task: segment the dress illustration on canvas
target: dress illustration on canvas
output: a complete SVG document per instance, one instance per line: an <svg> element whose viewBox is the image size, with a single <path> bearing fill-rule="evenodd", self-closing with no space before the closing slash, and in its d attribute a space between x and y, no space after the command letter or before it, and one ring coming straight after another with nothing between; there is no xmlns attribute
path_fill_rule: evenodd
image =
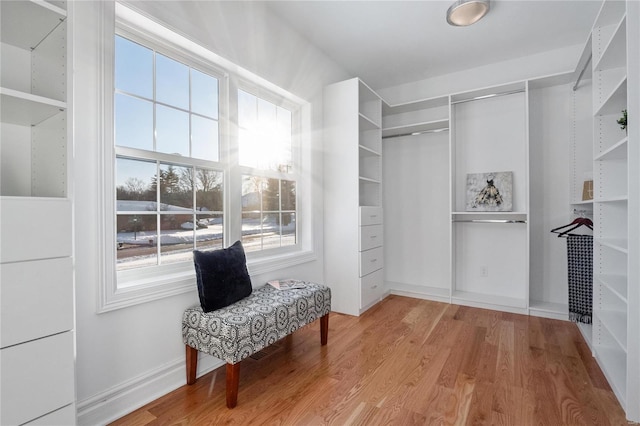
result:
<svg viewBox="0 0 640 426"><path fill-rule="evenodd" d="M502 204L503 200L498 189L494 184L493 178L486 180L486 186L479 192L474 201L473 207L475 208L479 205L494 206L498 206Z"/></svg>
<svg viewBox="0 0 640 426"><path fill-rule="evenodd" d="M466 211L512 211L512 172L493 172L491 173L481 173L467 174L466 191Z"/></svg>

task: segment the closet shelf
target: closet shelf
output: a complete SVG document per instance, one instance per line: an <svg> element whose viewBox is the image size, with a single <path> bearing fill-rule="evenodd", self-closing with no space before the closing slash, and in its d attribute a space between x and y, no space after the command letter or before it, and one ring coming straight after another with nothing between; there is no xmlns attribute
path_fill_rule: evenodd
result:
<svg viewBox="0 0 640 426"><path fill-rule="evenodd" d="M527 221L528 217L527 213L523 212L451 212L451 221L460 220L508 220Z"/></svg>
<svg viewBox="0 0 640 426"><path fill-rule="evenodd" d="M388 104L383 101L382 108L383 116L386 116L434 108L448 106L448 96L442 96L440 97L431 98L399 104Z"/></svg>
<svg viewBox="0 0 640 426"><path fill-rule="evenodd" d="M626 12L626 7L624 2L612 1L607 1L603 3L603 4L598 14L597 20L594 24L594 27L603 27L615 25L622 19Z"/></svg>
<svg viewBox="0 0 640 426"><path fill-rule="evenodd" d="M360 153L361 155L366 156L381 156L381 153L375 150L364 145L359 145Z"/></svg>
<svg viewBox="0 0 640 426"><path fill-rule="evenodd" d="M626 67L626 19L624 15L617 25L610 40L605 47L599 61L595 64L594 69L597 72L614 68Z"/></svg>
<svg viewBox="0 0 640 426"><path fill-rule="evenodd" d="M594 161L617 160L625 160L628 156L627 152L628 146L628 136L625 136L624 138L594 157Z"/></svg>
<svg viewBox="0 0 640 426"><path fill-rule="evenodd" d="M622 195L618 196L606 197L596 199L595 202L600 203L620 203L627 202L628 200L628 196L626 195Z"/></svg>
<svg viewBox="0 0 640 426"><path fill-rule="evenodd" d="M628 241L623 239L595 239L595 241L601 245L626 254L628 253Z"/></svg>
<svg viewBox="0 0 640 426"><path fill-rule="evenodd" d="M8 123L31 126L36 125L60 112L65 110L67 106L66 102L60 101L7 88L0 87L0 91L2 110L2 114L1 119L3 123Z"/></svg>
<svg viewBox="0 0 640 426"><path fill-rule="evenodd" d="M618 115L626 107L627 101L627 78L626 74L615 86L611 92L604 100L600 106L596 111L594 115L596 116L609 115Z"/></svg>
<svg viewBox="0 0 640 426"><path fill-rule="evenodd" d="M360 121L359 119L360 127L360 131L363 131L380 129L380 125L367 116L362 113L359 113Z"/></svg>
<svg viewBox="0 0 640 426"><path fill-rule="evenodd" d="M604 275L597 275L596 277L602 285L603 285L619 298L625 303L627 303L627 279L626 275L602 274Z"/></svg>
<svg viewBox="0 0 640 426"><path fill-rule="evenodd" d="M29 50L37 46L54 29L63 21L66 19L67 14L65 10L45 1L0 1L1 27L2 25L1 36L2 42L22 49Z"/></svg>
<svg viewBox="0 0 640 426"><path fill-rule="evenodd" d="M384 138L404 136L408 136L425 132L436 132L448 130L449 122L448 118L441 120L437 120L425 122L411 124L403 126L395 126L382 129L382 137Z"/></svg>
<svg viewBox="0 0 640 426"><path fill-rule="evenodd" d="M597 314L597 316L621 350L626 353L627 331L627 323L626 312L609 311L605 310L600 310Z"/></svg>
<svg viewBox="0 0 640 426"><path fill-rule="evenodd" d="M379 180L370 178L362 176L359 176L359 180L362 182L369 183L379 184L382 182Z"/></svg>

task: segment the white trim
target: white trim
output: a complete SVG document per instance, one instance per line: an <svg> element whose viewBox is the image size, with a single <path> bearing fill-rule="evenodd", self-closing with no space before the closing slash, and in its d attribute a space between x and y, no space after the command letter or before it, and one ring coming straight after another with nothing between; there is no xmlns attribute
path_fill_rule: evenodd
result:
<svg viewBox="0 0 640 426"><path fill-rule="evenodd" d="M303 99L286 91L276 85L246 69L237 65L230 61L212 52L174 29L159 23L153 19L120 3L116 2L116 14L118 22L131 27L140 29L147 33L157 36L161 36L163 40L168 41L174 48L191 52L221 67L240 78L258 85L266 89L293 101L302 104L307 102ZM168 28L171 32L171 36L166 36Z"/></svg>
<svg viewBox="0 0 640 426"><path fill-rule="evenodd" d="M77 403L77 413L78 425L103 425L114 421L186 384L186 369L185 358L182 357L161 366L90 397ZM224 361L215 358L204 354L199 354L197 378L224 365Z"/></svg>

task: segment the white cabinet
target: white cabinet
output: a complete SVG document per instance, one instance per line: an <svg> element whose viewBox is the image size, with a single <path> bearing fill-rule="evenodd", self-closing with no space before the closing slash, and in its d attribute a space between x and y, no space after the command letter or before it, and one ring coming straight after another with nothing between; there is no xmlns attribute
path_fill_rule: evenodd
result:
<svg viewBox="0 0 640 426"><path fill-rule="evenodd" d="M1 244L0 255L1 329L0 348L1 370L1 424L75 424L74 323L72 220L72 205L69 179L70 161L73 152L70 139L71 60L70 56L71 4L61 1L24 1L0 1L1 28L0 95L1 107L0 164L0 224Z"/></svg>
<svg viewBox="0 0 640 426"><path fill-rule="evenodd" d="M640 352L638 310L638 227L638 132L627 134L618 123L623 111L638 106L637 82L626 79L629 74L638 78L638 28L640 17L635 2L607 1L603 4L592 30L593 115L594 225L594 253L592 349L598 362L630 420L640 421L640 372L638 368L638 356ZM636 91L631 90L635 83Z"/></svg>
<svg viewBox="0 0 640 426"><path fill-rule="evenodd" d="M381 101L377 94L357 78L327 86L324 93L324 121L325 125L324 144L324 173L325 203L324 210L325 280L332 290L332 310L358 316L382 298L384 294L382 275L383 259L382 167L381 124Z"/></svg>

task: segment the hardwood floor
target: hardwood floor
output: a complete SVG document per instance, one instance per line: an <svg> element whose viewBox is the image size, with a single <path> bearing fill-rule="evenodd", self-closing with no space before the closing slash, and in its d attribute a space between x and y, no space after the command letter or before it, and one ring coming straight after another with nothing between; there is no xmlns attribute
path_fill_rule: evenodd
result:
<svg viewBox="0 0 640 426"><path fill-rule="evenodd" d="M238 406L230 411L225 405L225 371L222 367L202 377L192 386L184 386L113 423L117 425L213 424L356 425L396 424L541 425L628 425L624 413L574 323L506 313L396 296L391 296L359 318L335 313L330 314L328 346L321 346L318 320L269 348L256 359L242 361Z"/></svg>

